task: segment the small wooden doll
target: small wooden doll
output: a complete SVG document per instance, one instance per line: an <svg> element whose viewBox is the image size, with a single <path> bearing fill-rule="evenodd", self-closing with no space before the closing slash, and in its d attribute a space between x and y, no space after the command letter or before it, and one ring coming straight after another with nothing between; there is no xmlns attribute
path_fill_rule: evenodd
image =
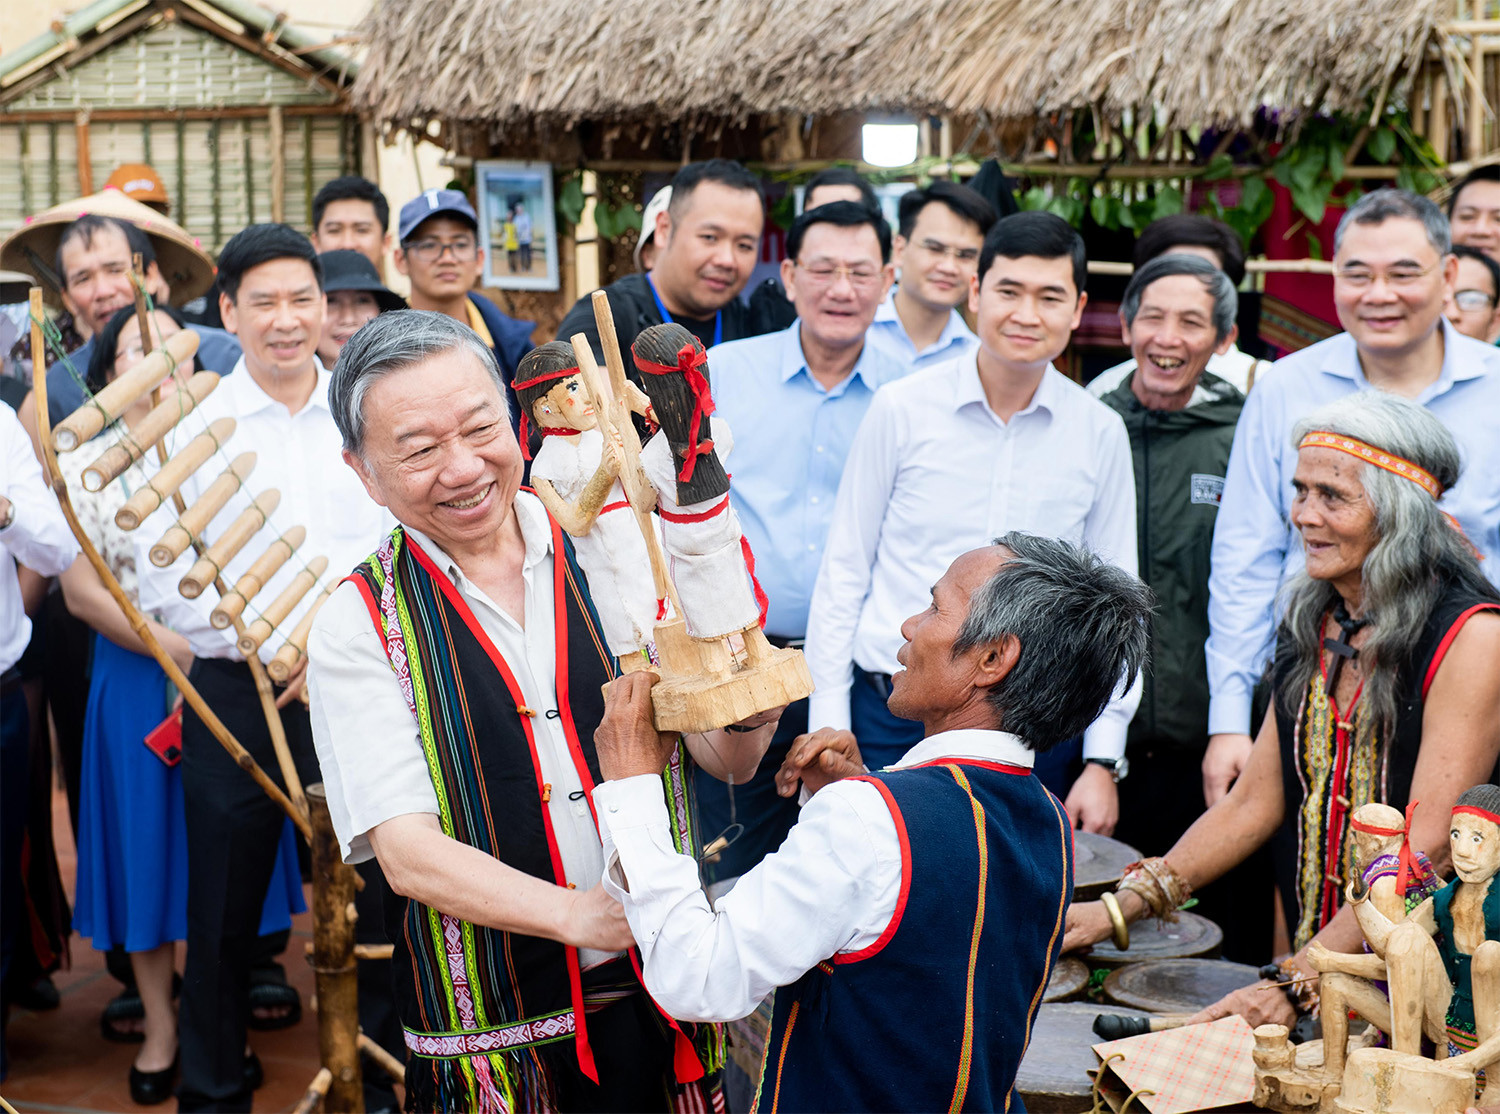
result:
<svg viewBox="0 0 1500 1114"><path fill-rule="evenodd" d="M532 486L563 530L573 537L578 561L585 573L605 639L625 672L650 665L645 652L663 608L654 587L644 536L618 478L624 466L622 446L603 435L571 345L555 340L532 350L520 362L513 385L522 411L520 422L522 447L529 457L532 423L542 438L531 467ZM633 409L645 414L648 400L637 389L630 400Z"/></svg>

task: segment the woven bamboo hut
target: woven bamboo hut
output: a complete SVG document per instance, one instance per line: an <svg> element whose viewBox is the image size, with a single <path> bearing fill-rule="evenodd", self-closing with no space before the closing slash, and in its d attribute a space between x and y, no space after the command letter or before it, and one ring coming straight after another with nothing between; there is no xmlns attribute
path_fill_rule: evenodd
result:
<svg viewBox="0 0 1500 1114"><path fill-rule="evenodd" d="M0 236L33 213L100 189L117 165L144 162L156 168L171 199L171 216L213 253L247 222L279 219L307 228L313 191L325 180L372 162L373 147L347 104L355 67L345 55L248 0L97 0L31 41L0 57Z"/></svg>

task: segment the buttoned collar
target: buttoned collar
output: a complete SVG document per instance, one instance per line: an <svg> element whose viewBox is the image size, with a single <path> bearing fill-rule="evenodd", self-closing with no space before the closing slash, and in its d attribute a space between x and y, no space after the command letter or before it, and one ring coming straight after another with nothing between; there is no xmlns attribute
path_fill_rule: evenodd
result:
<svg viewBox="0 0 1500 1114"><path fill-rule="evenodd" d="M1444 356L1438 379L1424 391L1424 395L1440 393L1453 383L1491 373L1495 350L1489 346L1460 334L1446 318L1439 318L1439 324L1443 334ZM1327 346L1320 367L1322 372L1353 381L1362 387L1369 385L1360 363L1357 345L1353 337L1346 332L1338 334Z"/></svg>
<svg viewBox="0 0 1500 1114"><path fill-rule="evenodd" d="M926 350L916 353L919 357L928 352L938 352L957 342L973 339L974 335L956 309L951 309L938 340ZM904 326L900 320L894 301L899 284L894 282L886 297L877 308L874 323L895 327L906 335ZM915 343L911 345L915 352ZM912 343L908 335L908 343Z"/></svg>
<svg viewBox="0 0 1500 1114"><path fill-rule="evenodd" d="M949 758L966 758L1006 764L1030 769L1034 766L1035 754L1018 736L1001 731L977 729L959 729L928 736L909 750L892 768L906 768Z"/></svg>
<svg viewBox="0 0 1500 1114"><path fill-rule="evenodd" d="M218 389L230 391L234 402L234 412L241 416L248 416L271 407L287 408L283 404L266 393L248 370L243 354L236 363L232 372ZM298 414L312 407L316 407L331 415L328 400L328 390L331 377L315 354L313 358L317 374L317 382L306 404Z"/></svg>
<svg viewBox="0 0 1500 1114"><path fill-rule="evenodd" d="M788 382L800 373L806 373L808 380L821 390L822 386L812 377L801 341L801 322L799 316L783 333L781 346L780 377L782 382ZM832 396L842 394L856 377L872 393L883 383L873 366L878 358L871 344L865 341L851 373L826 393Z"/></svg>
<svg viewBox="0 0 1500 1114"><path fill-rule="evenodd" d="M525 553L523 560L523 573L529 573L552 552L553 539L550 522L544 507L536 496L524 491L517 491L513 507L522 531ZM465 575L460 565L429 537L419 530L403 524L403 528L410 539L416 542L455 586L467 594L483 594Z"/></svg>
<svg viewBox="0 0 1500 1114"><path fill-rule="evenodd" d="M955 385L952 408L957 411L971 405L978 405L993 417L998 418L989 407L977 366L977 360L980 349L976 346L973 350L955 358L951 363ZM1011 420L1030 414L1038 410L1045 410L1050 417L1058 412L1061 374L1049 363L1029 403L1014 415Z"/></svg>

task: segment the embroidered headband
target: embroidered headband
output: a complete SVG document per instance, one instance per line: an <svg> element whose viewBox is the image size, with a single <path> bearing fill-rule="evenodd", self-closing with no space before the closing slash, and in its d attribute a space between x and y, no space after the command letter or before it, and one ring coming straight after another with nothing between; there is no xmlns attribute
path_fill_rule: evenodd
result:
<svg viewBox="0 0 1500 1114"><path fill-rule="evenodd" d="M1407 479L1421 486L1435 499L1439 499L1443 492L1442 486L1431 473L1410 461L1386 452L1364 442L1344 435L1325 431L1311 431L1303 438L1298 447L1327 447L1346 453L1393 474Z"/></svg>

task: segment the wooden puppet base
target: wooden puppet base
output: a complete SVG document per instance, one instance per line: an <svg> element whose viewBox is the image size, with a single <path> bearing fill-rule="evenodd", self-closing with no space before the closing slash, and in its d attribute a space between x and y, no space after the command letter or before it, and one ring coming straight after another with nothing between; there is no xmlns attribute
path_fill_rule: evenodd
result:
<svg viewBox="0 0 1500 1114"><path fill-rule="evenodd" d="M1315 1040L1294 1047L1287 1042L1285 1026L1267 1025L1256 1029L1254 1105L1281 1114L1460 1114L1474 1102L1474 1073L1446 1063L1389 1049L1367 1046L1375 1030L1351 1038L1343 1079L1329 1079L1323 1068L1323 1042Z"/></svg>
<svg viewBox="0 0 1500 1114"><path fill-rule="evenodd" d="M681 619L656 625L655 634L662 680L652 689L656 727L663 732L694 733L720 728L808 696L814 689L806 662L800 650L771 648L759 631L747 632L747 649L743 655L733 655L726 640L702 641L690 638Z"/></svg>

